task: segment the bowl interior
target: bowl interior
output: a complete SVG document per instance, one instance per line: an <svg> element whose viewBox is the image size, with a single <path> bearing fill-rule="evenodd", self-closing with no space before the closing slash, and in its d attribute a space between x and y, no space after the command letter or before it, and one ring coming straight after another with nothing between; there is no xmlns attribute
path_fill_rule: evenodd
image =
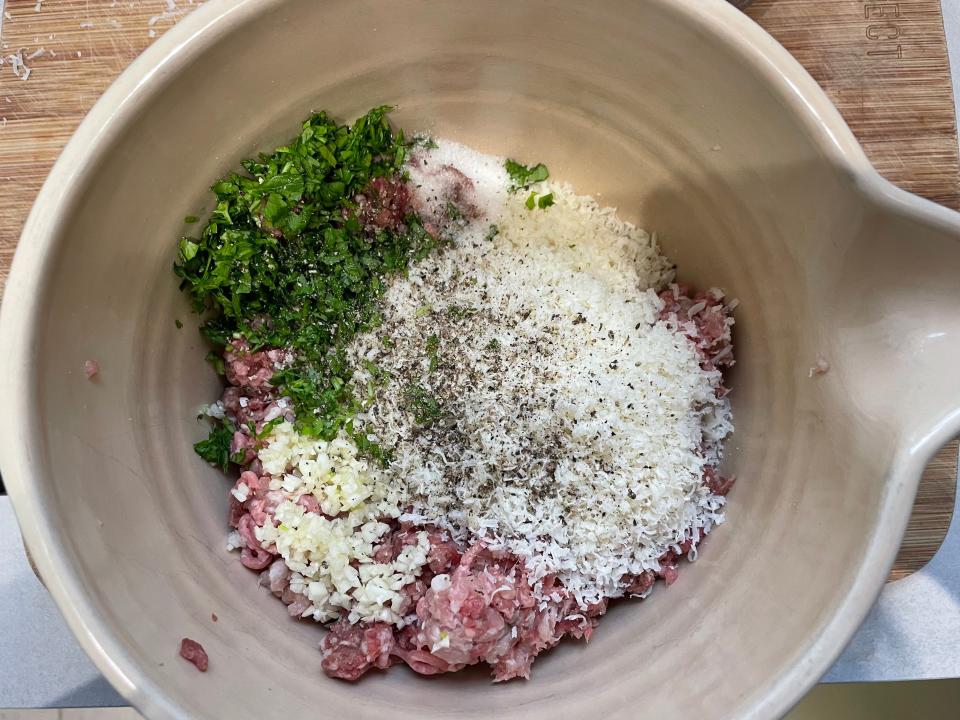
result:
<svg viewBox="0 0 960 720"><path fill-rule="evenodd" d="M149 715L183 712L192 717L374 716L417 717L513 715L563 717L621 715L742 717L761 712L771 687L785 678L799 694L813 678L797 662L821 634L852 584L875 528L899 428L845 398L842 371L812 381L806 374L818 352L831 352L832 327L822 311L823 281L869 214L846 173L828 160L825 137L800 115L788 83L775 84L751 47L706 31L706 14L725 14L718 4L655 2L511 2L292 0L217 6L224 14L134 93L136 102L116 113L68 203L61 207L39 301L31 388L36 398L37 482L60 549L90 600L104 644L136 688L129 692ZM294 620L224 548L228 481L195 457L190 445L205 434L196 409L219 395L218 380L204 361L206 349L171 270L184 217L211 211L210 183L242 158L290 138L307 112L322 109L347 120L382 102L396 105L395 124L550 166L552 174L620 209L621 215L658 234L682 281L699 288L720 286L742 302L736 312L737 367L731 378L737 431L728 444L727 470L738 474L725 525L716 531L674 587L613 608L588 646L570 641L536 661L532 681L491 686L482 672L430 679L398 669L351 686L323 678L317 646L322 630ZM212 658L204 676L175 656L182 636L200 640ZM102 373L94 383L83 377L83 360L97 359Z"/></svg>

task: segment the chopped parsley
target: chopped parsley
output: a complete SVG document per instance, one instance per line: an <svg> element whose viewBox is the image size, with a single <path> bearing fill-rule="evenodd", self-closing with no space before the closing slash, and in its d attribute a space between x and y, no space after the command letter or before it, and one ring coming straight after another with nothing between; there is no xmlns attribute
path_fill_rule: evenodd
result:
<svg viewBox="0 0 960 720"><path fill-rule="evenodd" d="M439 366L439 337L435 334L431 334L426 341L426 349L429 360L429 366L430 372L435 372Z"/></svg>
<svg viewBox="0 0 960 720"><path fill-rule="evenodd" d="M221 354L215 351L211 351L206 355L205 359L213 368L217 374L222 376L226 374L225 364Z"/></svg>
<svg viewBox="0 0 960 720"><path fill-rule="evenodd" d="M478 311L473 307L466 305L450 305L447 309L448 314L455 319L464 319L476 315Z"/></svg>
<svg viewBox="0 0 960 720"><path fill-rule="evenodd" d="M432 137L424 135L415 135L412 139L410 144L412 148L420 147L427 149L436 149L439 147L435 140Z"/></svg>
<svg viewBox="0 0 960 720"><path fill-rule="evenodd" d="M439 402L431 393L419 384L412 384L405 389L404 396L406 406L413 416L415 423L419 425L430 425L442 417L443 412Z"/></svg>
<svg viewBox="0 0 960 720"><path fill-rule="evenodd" d="M511 180L511 191L515 192L521 189L527 189L532 184L546 180L549 176L549 172L546 166L541 163L531 167L525 166L511 159L505 160L505 168Z"/></svg>
<svg viewBox="0 0 960 720"><path fill-rule="evenodd" d="M194 444L194 448L198 455L206 461L226 471L231 461L235 462L242 459L242 453L238 453L237 456L231 456L230 449L234 433L236 429L227 418L215 425L207 439Z"/></svg>
<svg viewBox="0 0 960 720"><path fill-rule="evenodd" d="M395 229L363 229L354 200L374 177L402 179L401 171L409 146L401 134L390 131L386 106L375 108L349 126L339 124L324 113L314 114L301 125L299 135L273 152L242 162L243 172L232 173L213 185L217 205L198 237L182 237L174 269L195 310L207 317L200 330L215 346L222 347L234 339L244 339L252 349L281 348L291 351L293 362L275 373L270 382L294 402L298 432L330 441L341 430L352 431L351 419L361 406L351 391L352 370L345 351L352 338L379 325L376 303L389 275L404 271L410 263L426 256L437 244L412 213ZM220 463L220 424L197 452ZM222 357L209 358L218 372L224 373Z"/></svg>
<svg viewBox="0 0 960 720"><path fill-rule="evenodd" d="M448 219L454 222L458 222L463 220L463 213L453 202L447 201L445 205L445 214Z"/></svg>
<svg viewBox="0 0 960 720"><path fill-rule="evenodd" d="M530 194L525 202L525 205L528 210L533 210L536 206L543 210L555 204L553 193L548 193L541 195L538 197L536 192L531 191Z"/></svg>
<svg viewBox="0 0 960 720"><path fill-rule="evenodd" d="M256 429L253 423L247 423L251 433L251 436L258 440L264 440L269 436L273 429L284 422L285 418L283 416L279 416L264 424L259 432Z"/></svg>

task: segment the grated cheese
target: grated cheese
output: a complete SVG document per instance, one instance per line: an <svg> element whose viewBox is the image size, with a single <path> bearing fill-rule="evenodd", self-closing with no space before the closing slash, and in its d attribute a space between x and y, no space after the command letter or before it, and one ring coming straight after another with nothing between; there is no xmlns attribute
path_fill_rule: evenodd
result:
<svg viewBox="0 0 960 720"><path fill-rule="evenodd" d="M442 188L431 185L420 169L458 162L457 169L472 179L479 214L456 238L454 245L412 267L407 277L392 283L383 299L383 326L359 339L350 350L357 367L365 360L390 373L391 381L379 388L357 424L368 437L395 452L388 470L374 470L385 484L400 488L408 510L400 519L436 526L465 542L475 537L523 557L538 594L542 579L555 574L582 605L621 595L624 577L659 568L659 556L722 522L722 500L703 485L704 466L718 462L723 438L732 430L727 400L717 397L721 373L701 368L695 346L658 317L662 304L655 292L672 280L672 268L654 238L562 184L544 183L530 188L539 194L553 193L555 205L546 210L526 208L526 193L508 194L496 191L507 185L500 158L473 158L460 146L440 141L409 174L423 205L443 201ZM418 423L410 404L410 387L434 399L443 412L433 425ZM362 369L355 376L357 395L381 380ZM495 224L499 233L485 241L479 230ZM433 356L425 342L434 337Z"/></svg>

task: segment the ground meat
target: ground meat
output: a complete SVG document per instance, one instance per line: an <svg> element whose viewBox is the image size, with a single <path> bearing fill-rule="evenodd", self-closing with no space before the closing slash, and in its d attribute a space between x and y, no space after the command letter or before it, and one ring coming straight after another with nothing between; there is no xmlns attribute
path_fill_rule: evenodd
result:
<svg viewBox="0 0 960 720"><path fill-rule="evenodd" d="M322 660L321 667L328 676L351 681L356 680L372 668L386 669L392 663L391 654L394 648L393 627L382 622L369 625L352 625L344 618L333 624L321 643Z"/></svg>
<svg viewBox="0 0 960 720"><path fill-rule="evenodd" d="M231 495L230 500L228 521L229 527L237 528L240 520L247 512L244 504Z"/></svg>
<svg viewBox="0 0 960 720"><path fill-rule="evenodd" d="M274 556L268 551L258 547L254 548L248 547L241 550L241 563L249 569L258 571L268 566L272 561Z"/></svg>
<svg viewBox="0 0 960 720"><path fill-rule="evenodd" d="M697 347L703 358L702 365L707 369L732 366L734 362L731 329L733 322L730 309L724 304L722 292L710 290L690 297L688 287L684 285L673 285L658 295L664 304L660 316L661 320L675 321L681 330Z"/></svg>
<svg viewBox="0 0 960 720"><path fill-rule="evenodd" d="M816 376L823 375L829 372L831 366L829 362L822 353L818 353L815 360L815 364L809 369L808 377L812 378Z"/></svg>
<svg viewBox="0 0 960 720"><path fill-rule="evenodd" d="M281 491L269 489L270 477L266 475L260 476L248 469L241 474L234 487L236 491L244 484L247 488L246 499L242 502L236 499L235 495L231 494L231 526L240 529L240 522L244 514L248 513L251 517L254 525L262 527L272 518L278 505L283 501L283 495Z"/></svg>
<svg viewBox="0 0 960 720"><path fill-rule="evenodd" d="M667 586L672 585L677 580L679 573L677 566L677 556L673 551L668 551L661 556L659 560L661 568L657 575L658 577L662 578Z"/></svg>
<svg viewBox="0 0 960 720"><path fill-rule="evenodd" d="M240 559L243 565L252 570L262 570L269 566L276 556L276 546L263 547L257 538L255 532L256 528L273 522L273 516L278 506L283 500L283 494L279 491L269 490L270 476L259 476L251 470L246 470L240 475L233 489L238 490L242 484L247 487L246 500L240 501L231 493L230 500L229 525L237 529L246 546L241 551Z"/></svg>
<svg viewBox="0 0 960 720"><path fill-rule="evenodd" d="M224 349L224 358L227 381L233 386L248 388L257 388L269 385L270 380L278 367L283 362L285 353L281 350L275 349L252 351L246 340L238 339L230 342Z"/></svg>
<svg viewBox="0 0 960 720"><path fill-rule="evenodd" d="M428 565L433 574L450 571L459 561L462 549L443 532L432 530L427 530L430 547L428 554ZM396 559L405 546L418 544L418 533L425 529L409 525L404 525L384 536L375 550L373 558L376 562L383 563L391 562Z"/></svg>
<svg viewBox="0 0 960 720"><path fill-rule="evenodd" d="M732 488L736 480L735 476L726 477L719 475L713 467L707 466L704 471L704 483L714 494L723 496L727 495Z"/></svg>
<svg viewBox="0 0 960 720"><path fill-rule="evenodd" d="M455 208L462 217L472 220L480 216L480 211L474 202L475 192L474 182L457 168L449 164L444 164L436 171L437 175L443 179L445 187L444 200Z"/></svg>
<svg viewBox="0 0 960 720"><path fill-rule="evenodd" d="M418 542L417 530L409 527L402 527L389 533L382 538L379 545L374 551L373 559L379 563L388 563L394 561L405 547L409 545L416 545Z"/></svg>
<svg viewBox="0 0 960 720"><path fill-rule="evenodd" d="M413 670L419 674L426 675L431 675L449 672L454 672L465 667L462 665L451 665L435 655L425 651L416 649L406 650L395 648L393 653L405 663Z"/></svg>
<svg viewBox="0 0 960 720"><path fill-rule="evenodd" d="M257 448L256 439L251 436L247 428L245 427L241 430L235 431L232 438L230 448L230 455L232 459L242 456L238 463L242 465L246 465L253 461L256 457L256 452Z"/></svg>
<svg viewBox="0 0 960 720"><path fill-rule="evenodd" d="M258 442L250 435L249 424L253 424L259 432L265 424L279 417L292 421L295 417L290 401L279 396L277 389L269 383L275 372L289 364L290 358L287 352L277 349L253 351L245 340L233 340L224 349L223 356L227 386L222 394L221 403L225 414L238 429L234 436L231 448L232 453L244 452L244 457L240 465L248 465L255 459Z"/></svg>
<svg viewBox="0 0 960 720"><path fill-rule="evenodd" d="M283 494L279 491L269 491L261 496L255 497L249 502L249 507L250 513L257 525L262 527L269 521L271 521L277 507L283 500Z"/></svg>
<svg viewBox="0 0 960 720"><path fill-rule="evenodd" d="M302 617L307 610L307 609L311 607L311 601L304 595L297 593L293 593L293 596L287 606L288 614L292 617Z"/></svg>
<svg viewBox="0 0 960 720"><path fill-rule="evenodd" d="M656 574L649 570L632 577L627 583L625 587L625 592L630 595L636 595L641 596L646 594L652 587L656 579Z"/></svg>
<svg viewBox="0 0 960 720"><path fill-rule="evenodd" d="M86 376L88 380L92 380L98 375L100 370L99 363L94 360L86 360L84 363L84 371Z"/></svg>
<svg viewBox="0 0 960 720"><path fill-rule="evenodd" d="M471 665L483 660L495 662L506 649L498 647L498 641L510 635L511 629L506 620L514 618L520 606L518 586L522 581L529 596L529 606L533 608L534 602L525 578L513 572L515 566L508 569L500 564L483 562L483 567L471 567L483 547L478 545L464 556L463 563L455 569L452 575L439 575L433 578L431 587L417 605L417 615L420 620L420 631L415 642L422 649L426 649L447 663L453 665Z"/></svg>
<svg viewBox="0 0 960 720"><path fill-rule="evenodd" d="M197 642L188 638L183 638L181 642L179 653L183 658L195 665L200 672L207 672L209 661L208 656L203 647Z"/></svg>
<svg viewBox="0 0 960 720"><path fill-rule="evenodd" d="M272 593L278 597L282 596L283 591L289 587L290 571L283 559L276 559L260 577L260 584L269 588Z"/></svg>
<svg viewBox="0 0 960 720"><path fill-rule="evenodd" d="M268 385L256 387L244 387L228 386L221 397L221 401L226 415L240 428L248 427L248 423L254 423L259 429L266 423L281 417L292 422L295 417L294 413L288 402L277 396L276 389Z"/></svg>
<svg viewBox="0 0 960 720"><path fill-rule="evenodd" d="M429 179L429 183L433 190L425 192L420 187L411 199L411 204L420 216L427 231L434 237L446 237L464 227L466 223L479 217L481 213L476 201L476 190L473 180L453 165L428 166L422 157L414 156L411 160L412 164Z"/></svg>
<svg viewBox="0 0 960 720"><path fill-rule="evenodd" d="M456 671L482 661L491 665L495 681L528 676L535 655L558 643L563 636L588 639L607 606L606 600L579 610L575 602L553 578L545 578L544 591L557 599L541 607L536 603L523 563L509 553L492 551L480 542L460 556L458 548L437 537L438 567L447 571L433 576L429 588L423 578L403 588L412 601L416 597L416 621L401 630L381 624L350 625L344 618L338 621L321 644L323 670L332 677L353 681L374 667L385 668L391 663L383 657L384 651L405 663L418 673L428 675ZM412 529L396 530L379 549L387 557L387 548L402 547ZM456 558L455 566L440 567L439 557ZM386 630L391 630L390 642L386 638Z"/></svg>
<svg viewBox="0 0 960 720"><path fill-rule="evenodd" d="M430 570L434 573L443 573L454 567L461 559L460 547L442 533L432 531L429 535L430 547L427 557Z"/></svg>
<svg viewBox="0 0 960 720"><path fill-rule="evenodd" d="M362 193L354 198L357 205L355 214L366 232L374 233L378 230L396 230L402 226L406 217L410 210L411 195L407 185L399 178L378 177L373 179L367 186Z"/></svg>
<svg viewBox="0 0 960 720"><path fill-rule="evenodd" d="M297 505L301 506L307 512L317 514L322 514L319 502L313 494L307 493L298 498Z"/></svg>
<svg viewBox="0 0 960 720"><path fill-rule="evenodd" d="M399 607L394 608L398 614L402 616L414 611L419 601L426 593L429 588L429 579L418 579L400 589L403 599Z"/></svg>

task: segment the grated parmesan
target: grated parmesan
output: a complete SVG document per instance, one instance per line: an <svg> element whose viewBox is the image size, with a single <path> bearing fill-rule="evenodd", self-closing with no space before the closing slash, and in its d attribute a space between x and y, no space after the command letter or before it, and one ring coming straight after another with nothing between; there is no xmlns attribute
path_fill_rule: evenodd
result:
<svg viewBox="0 0 960 720"><path fill-rule="evenodd" d="M722 440L732 429L727 400L717 397L721 373L701 368L695 346L658 317L662 304L655 291L672 280L672 266L660 253L654 238L562 184L544 183L531 188L539 194L553 193L555 204L546 210L526 208L526 193L507 194L502 159L479 156L453 143L441 142L414 162L409 174L422 206L442 201L443 188L432 185L422 169L452 164L473 181L473 204L481 209L447 249L422 261L388 288L382 305L383 326L359 339L350 350L357 367L365 361L387 372L391 380L377 389L358 424L368 438L394 451L390 468L376 471L384 484L398 487L410 510L400 519L435 526L466 542L475 537L523 558L537 594L545 577L556 574L582 605L621 595L625 577L660 568L658 558L688 539L697 540L722 520L722 500L702 484L704 468L719 461ZM424 426L410 409L410 387L434 399L443 412L434 425ZM381 381L369 368L355 374L357 395ZM490 240L480 232L492 224L499 232Z"/></svg>

